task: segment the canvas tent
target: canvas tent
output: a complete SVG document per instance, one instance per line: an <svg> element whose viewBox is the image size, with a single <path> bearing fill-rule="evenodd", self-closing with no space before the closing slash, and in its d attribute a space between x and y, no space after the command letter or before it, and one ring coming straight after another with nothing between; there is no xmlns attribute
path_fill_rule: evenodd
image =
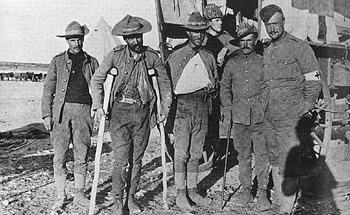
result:
<svg viewBox="0 0 350 215"><path fill-rule="evenodd" d="M111 25L110 27L106 21L105 21L103 17L102 16L96 25L93 29L90 29L90 32L85 39L84 46L84 50L88 53L96 58L99 61L100 65L105 55L110 51L116 46L122 44L121 40L116 36L111 35Z"/></svg>

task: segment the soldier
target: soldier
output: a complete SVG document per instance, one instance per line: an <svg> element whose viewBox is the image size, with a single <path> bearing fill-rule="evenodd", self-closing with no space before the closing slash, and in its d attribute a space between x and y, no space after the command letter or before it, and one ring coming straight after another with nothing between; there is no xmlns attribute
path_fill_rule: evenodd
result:
<svg viewBox="0 0 350 215"><path fill-rule="evenodd" d="M210 3L205 8L203 13L204 18L208 21L209 25L207 30L207 34L204 40L203 45L205 48L212 52L219 66L223 66L226 57L230 55L235 51L239 49L238 47L230 43L234 38L227 32L222 29L223 19L223 13L217 5ZM219 73L220 78L221 77L222 73Z"/></svg>
<svg viewBox="0 0 350 215"><path fill-rule="evenodd" d="M260 12L260 16L264 23L268 34L271 39L271 43L264 53L264 80L268 93L268 105L266 115L266 137L269 153L269 161L272 166L272 172L277 200L277 204L280 205L279 214L290 214L294 204L296 192L298 188L298 173L286 168L287 161L289 166L296 169L300 168L300 159L296 159L292 161L287 160L287 158L293 150L299 153L296 157L300 157L301 152L293 149L300 148L300 142L297 131L300 126L304 126L300 122L306 117L310 117L313 108L320 92L322 85L320 78L318 62L311 47L305 42L287 33L284 28L285 18L281 8L273 4L265 6Z"/></svg>
<svg viewBox="0 0 350 215"><path fill-rule="evenodd" d="M239 171L239 178L241 183L242 197L239 202L244 205L251 201L253 197L251 193L252 183L252 153L254 150L255 165L259 189L258 194L258 201L261 212L270 208L270 203L267 197L268 171L268 161L266 144L263 132L263 119L266 108L266 99L264 91L263 73L262 69L263 63L263 57L255 52L255 48L258 32L254 25L243 22L241 22L238 29L238 37L231 42L238 43L241 50L238 55L230 59L225 66L221 85L220 96L224 110L224 120L231 120L231 114L232 114L235 149L238 151Z"/></svg>
<svg viewBox="0 0 350 215"><path fill-rule="evenodd" d="M192 208L191 201L199 205L205 205L209 203L209 199L201 197L197 191L197 185L199 165L199 160L202 156L205 137L207 133L209 105L208 100L208 95L210 91L215 90L215 84L218 78L215 59L211 53L202 48L202 43L205 35L205 31L208 27L204 19L199 12L195 12L190 15L187 25L182 26L185 28L189 38L183 46L170 55L167 64L171 76L173 87L173 91L177 98L177 106L174 125L174 131L175 141L174 146L175 150L174 167L175 171L176 203L179 208L188 209Z"/></svg>
<svg viewBox="0 0 350 215"><path fill-rule="evenodd" d="M90 80L93 74L98 67L98 61L94 58L83 51L84 36L89 33L89 29L85 25L81 26L78 22L74 21L69 23L65 30L65 35L58 35L57 37L65 38L69 47L68 50L56 55L51 61L45 81L42 99L42 117L44 121L45 128L50 131L51 141L54 148L54 157L53 161L55 186L57 194L57 199L52 208L53 210L62 209L66 196L65 188L66 186L66 172L65 165L66 159L65 155L69 147L70 142L72 140L74 156L74 183L75 193L73 202L85 206L89 206L89 201L84 195L84 190L87 167L87 152L91 142L92 121L91 114L91 108L92 100L89 91Z"/></svg>
<svg viewBox="0 0 350 215"><path fill-rule="evenodd" d="M119 215L123 213L123 196L125 188L128 187L127 192L128 196L127 201L127 205L130 213L140 213L141 209L137 204L134 197L139 185L141 174L142 158L148 143L151 128L155 126L156 122L155 113L155 106L156 96L147 70L154 69L158 78L161 95L162 109L157 111L157 118L160 123L166 119L170 106L172 97L171 90L171 84L162 61L159 57L158 53L149 47L143 45L143 34L151 31L152 27L150 23L144 19L127 15L112 28L112 35L122 36L127 44L115 47L104 59L92 79L91 88L93 100L93 109L95 112L95 120L98 122L105 114L103 108L103 98L104 92L103 85L109 72L113 68L117 69L112 87L110 103L111 108L110 129L114 160L112 178L112 187L114 199L113 215ZM127 172L132 173L126 177Z"/></svg>

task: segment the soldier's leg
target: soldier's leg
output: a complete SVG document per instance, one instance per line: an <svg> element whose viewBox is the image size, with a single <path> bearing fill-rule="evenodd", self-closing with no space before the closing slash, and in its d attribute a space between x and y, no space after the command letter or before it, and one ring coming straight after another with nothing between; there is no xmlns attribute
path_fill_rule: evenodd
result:
<svg viewBox="0 0 350 215"><path fill-rule="evenodd" d="M121 103L115 102L111 111L110 130L111 138L112 142L113 156L114 162L113 160L112 181L112 191L114 199L113 214L123 214L123 197L124 191L127 185L127 177L126 173L129 166L129 159L131 150L132 138L132 131L130 125L132 122L132 112L133 108L128 104Z"/></svg>
<svg viewBox="0 0 350 215"><path fill-rule="evenodd" d="M139 186L141 174L142 160L145 151L148 144L150 133L149 106L140 109L137 105L135 108L135 120L132 125L132 137L133 141L132 154L132 160L130 163L131 172L130 177L130 186L128 192L128 206L130 214L140 213L141 209L140 208L135 201L134 196Z"/></svg>
<svg viewBox="0 0 350 215"><path fill-rule="evenodd" d="M258 184L258 202L259 208L262 212L271 208L271 204L268 198L267 197L267 186L269 178L269 171L268 152L264 134L263 131L263 123L253 124L252 129L253 148L255 160L255 171L257 176Z"/></svg>
<svg viewBox="0 0 350 215"><path fill-rule="evenodd" d="M195 116L192 122L193 126L191 132L189 149L190 153L189 159L187 165L187 182L188 194L191 200L198 205L202 206L206 206L212 201L208 198L204 198L199 195L197 185L198 180L199 162L202 156L203 152L203 147L205 142L205 138L208 132L208 104L201 101L203 100L199 100L197 104L198 109L195 112Z"/></svg>
<svg viewBox="0 0 350 215"><path fill-rule="evenodd" d="M252 138L250 133L249 126L244 125L242 124L234 123L233 128L235 140L235 147L238 151L239 171L239 179L241 183L242 198L241 198L239 203L244 205L248 203L252 200L251 188L252 184Z"/></svg>
<svg viewBox="0 0 350 215"><path fill-rule="evenodd" d="M74 184L75 191L74 198L74 203L79 204L83 206L88 206L90 202L85 196L84 192L86 176L87 168L87 151L91 144L92 122L90 110L91 110L91 106L86 104L71 104L72 108L72 114L73 114L71 123L72 127L73 142L74 162Z"/></svg>
<svg viewBox="0 0 350 215"><path fill-rule="evenodd" d="M176 198L176 204L179 208L184 209L191 209L192 207L187 197L186 186L186 164L189 157L190 138L191 124L191 115L187 114L187 112L183 110L182 101L179 101L180 109L178 105L178 107L174 124L174 140L175 138L174 147L174 168L175 176L174 174L175 187L177 191Z"/></svg>
<svg viewBox="0 0 350 215"><path fill-rule="evenodd" d="M54 174L54 178L56 191L57 201L53 204L52 209L58 209L62 208L66 197L66 191L65 193L66 183L66 153L69 147L71 137L70 122L70 117L65 109L63 109L62 118L60 123L56 122L53 123L53 128L50 136L54 151L53 164Z"/></svg>

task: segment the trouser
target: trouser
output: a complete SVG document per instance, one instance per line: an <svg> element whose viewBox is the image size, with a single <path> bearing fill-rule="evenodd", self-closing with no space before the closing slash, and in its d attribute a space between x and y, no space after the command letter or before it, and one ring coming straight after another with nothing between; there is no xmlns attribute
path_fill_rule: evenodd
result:
<svg viewBox="0 0 350 215"><path fill-rule="evenodd" d="M147 146L150 134L150 110L149 105L145 106L141 105L140 102L132 104L118 102L114 102L111 112L110 131L112 142L113 155L114 159L112 177L112 186L113 194L115 199L122 199L124 190L129 186L128 194L133 196L136 192L139 184L141 174L142 158ZM127 172L131 173L128 176Z"/></svg>
<svg viewBox="0 0 350 215"><path fill-rule="evenodd" d="M265 122L265 135L269 152L269 161L272 166L272 172L277 199L277 204L281 204L281 208L288 212L292 209L297 191L298 191L298 177L300 165L301 152L300 151L300 143L298 135L299 122L301 117L296 117L292 118L279 120L274 120L267 118Z"/></svg>
<svg viewBox="0 0 350 215"><path fill-rule="evenodd" d="M74 103L65 103L63 107L61 122L54 122L51 134L51 139L54 150L54 156L53 161L55 185L57 190L58 195L64 195L65 190L66 168L66 153L69 147L70 142L72 140L74 157L74 166L75 188L78 189L84 189L87 166L87 150L91 143L91 135L92 131L91 129L92 121L90 112L91 108L91 105Z"/></svg>
<svg viewBox="0 0 350 215"><path fill-rule="evenodd" d="M175 119L174 128L175 141L174 145L175 151L174 162L175 178L175 185L177 189L185 189L185 183L186 177L182 177L181 175L192 175L194 179L190 181L194 182L187 182L189 186L194 186L195 177L198 172L199 161L202 157L204 144L208 126L208 104L202 100L205 92L202 90L194 93L178 96L178 101ZM182 178L181 180L177 180L177 178Z"/></svg>
<svg viewBox="0 0 350 215"><path fill-rule="evenodd" d="M257 176L258 184L259 189L267 189L269 168L268 159L268 153L265 138L263 132L263 123L252 124L250 125L246 125L235 123L233 128L235 140L235 148L238 152L239 170L239 178L243 188L251 188L252 182L252 154L254 151L255 163L255 171Z"/></svg>

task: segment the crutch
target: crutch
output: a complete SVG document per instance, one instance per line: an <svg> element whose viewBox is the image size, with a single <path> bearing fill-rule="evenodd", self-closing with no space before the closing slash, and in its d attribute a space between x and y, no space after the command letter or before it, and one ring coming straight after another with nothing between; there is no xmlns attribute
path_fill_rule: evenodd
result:
<svg viewBox="0 0 350 215"><path fill-rule="evenodd" d="M163 205L164 209L169 209L167 202L167 176L166 157L166 152L164 124L165 123L161 122L159 124L160 135L161 141L161 156L162 160L163 176L163 196L162 194L163 200ZM161 106L161 97L157 77L154 70L150 70L149 69L148 74L152 76L152 80L157 99L156 101L157 105L157 110L160 111L162 107Z"/></svg>
<svg viewBox="0 0 350 215"><path fill-rule="evenodd" d="M97 144L97 146L95 156L95 163L94 176L91 195L89 210L89 215L93 215L95 206L96 196L99 178L101 155L104 137L105 123L106 117L104 116L100 119L99 126ZM108 110L108 108L110 96L113 80L113 75L108 74L104 86L104 96L103 109L106 114ZM113 70L116 70L112 68L111 73L112 74L113 74Z"/></svg>

